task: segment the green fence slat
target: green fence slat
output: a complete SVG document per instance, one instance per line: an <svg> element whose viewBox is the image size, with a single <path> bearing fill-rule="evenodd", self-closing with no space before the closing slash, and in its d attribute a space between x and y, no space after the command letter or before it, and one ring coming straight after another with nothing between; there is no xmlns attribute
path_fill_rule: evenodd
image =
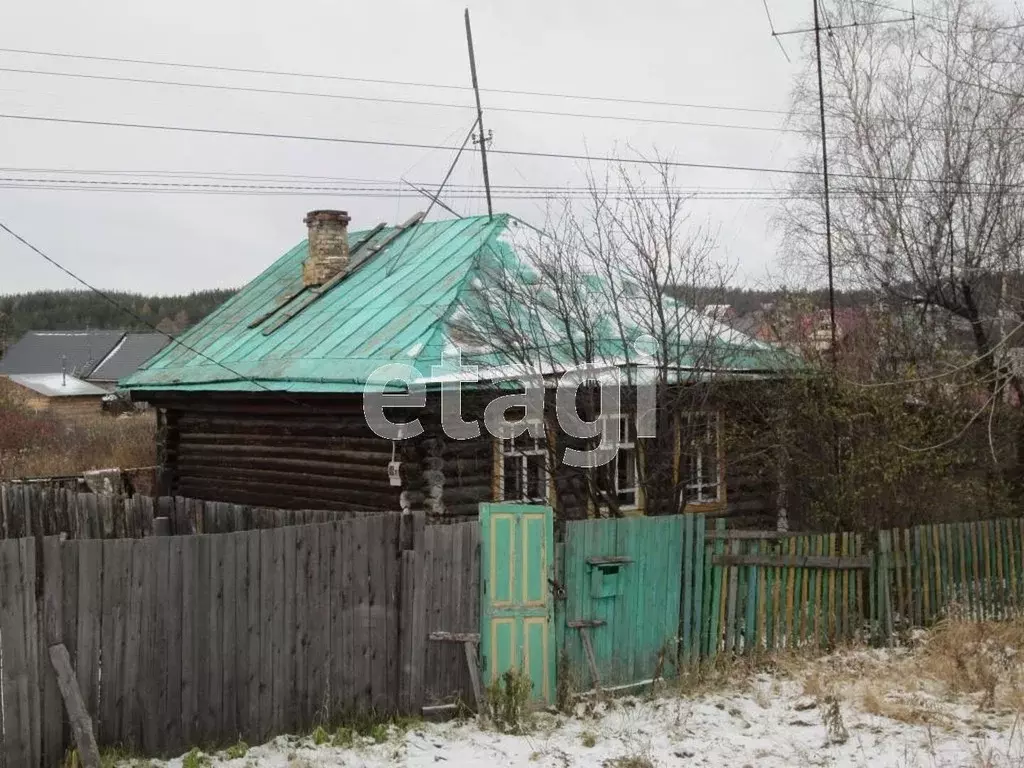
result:
<svg viewBox="0 0 1024 768"><path fill-rule="evenodd" d="M693 629L691 653L688 660L691 665L696 664L701 656L702 647L701 643L703 622L703 608L705 588L705 571L704 564L706 521L704 514L694 516L694 545L693 550L694 560L692 568L694 583L693 608L693 617L692 621Z"/></svg>
<svg viewBox="0 0 1024 768"><path fill-rule="evenodd" d="M693 554L695 549L694 528L694 515L684 515L683 526L683 535L684 541L681 567L683 579L681 622L681 657L688 660L691 654L693 605L695 593L694 582L694 571L695 559Z"/></svg>

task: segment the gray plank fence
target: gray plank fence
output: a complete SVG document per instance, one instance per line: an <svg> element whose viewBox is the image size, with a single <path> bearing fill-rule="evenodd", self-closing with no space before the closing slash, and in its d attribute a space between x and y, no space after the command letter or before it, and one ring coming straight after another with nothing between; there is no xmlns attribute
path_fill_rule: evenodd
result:
<svg viewBox="0 0 1024 768"><path fill-rule="evenodd" d="M137 494L133 496L79 492L55 485L0 482L0 539L65 534L67 538L81 539L98 538L141 538L154 534L154 517L168 517L170 534L221 533L332 521L375 514L371 512L345 512L326 510L288 510L240 505L179 497L149 497Z"/></svg>
<svg viewBox="0 0 1024 768"><path fill-rule="evenodd" d="M476 537L467 526L432 526L428 536L422 513L377 515L342 521L220 534L117 539L18 538L0 541L0 767L57 765L69 744L69 728L47 650L60 641L68 648L100 745L122 744L150 755L177 754L196 744L263 741L273 735L336 722L358 712L419 712L432 685L471 701L453 667L465 668L465 658L451 659L426 638L430 629L476 629Z"/></svg>

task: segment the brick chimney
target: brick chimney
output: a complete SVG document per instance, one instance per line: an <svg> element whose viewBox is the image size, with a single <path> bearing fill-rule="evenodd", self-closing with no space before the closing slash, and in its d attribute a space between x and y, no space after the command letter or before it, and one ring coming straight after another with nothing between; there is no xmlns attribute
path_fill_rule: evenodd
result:
<svg viewBox="0 0 1024 768"><path fill-rule="evenodd" d="M337 275L347 271L350 259L347 226L351 220L347 212L335 210L316 210L308 213L303 221L308 226L308 257L303 263L303 280L305 285L310 287L321 285Z"/></svg>

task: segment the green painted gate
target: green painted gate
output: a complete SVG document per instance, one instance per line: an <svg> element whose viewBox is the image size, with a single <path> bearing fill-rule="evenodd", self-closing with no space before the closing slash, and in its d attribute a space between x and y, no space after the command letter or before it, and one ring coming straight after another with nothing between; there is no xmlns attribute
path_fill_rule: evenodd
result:
<svg viewBox="0 0 1024 768"><path fill-rule="evenodd" d="M489 685L510 668L522 668L532 679L534 700L552 703L555 693L555 649L551 630L552 603L549 582L553 575L553 521L551 508L546 506L497 503L480 504L481 538L481 655L484 683Z"/></svg>
<svg viewBox="0 0 1024 768"><path fill-rule="evenodd" d="M564 607L560 606L558 630L567 656L569 685L579 691L595 687L585 642L589 638L601 687L629 684L675 674L681 633L680 616L685 529L692 530L694 516L672 516L585 520L567 523L561 562L563 573Z"/></svg>

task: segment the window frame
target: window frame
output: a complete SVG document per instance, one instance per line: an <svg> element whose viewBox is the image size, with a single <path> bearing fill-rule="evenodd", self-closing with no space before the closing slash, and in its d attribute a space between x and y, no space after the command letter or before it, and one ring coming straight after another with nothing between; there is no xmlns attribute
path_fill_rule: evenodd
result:
<svg viewBox="0 0 1024 768"><path fill-rule="evenodd" d="M683 414L677 424L677 466L680 474L679 483L682 487L681 507L685 511L696 512L723 508L727 501L727 495L722 434L723 428L723 418L721 410L698 410ZM690 471L688 459L694 446L686 446L684 451L683 438L684 430L682 420L690 420L697 416L703 418L707 426L714 426L714 452L716 467L715 498L705 498L702 490L713 487L702 480L702 465L706 452L710 445L702 440L699 444L700 450L696 464L696 481ZM698 499L690 499L690 494L695 488L698 492Z"/></svg>
<svg viewBox="0 0 1024 768"><path fill-rule="evenodd" d="M544 436L535 439L530 433L529 428L517 437L507 436L495 437L494 447L495 463L495 501L502 502L532 504L551 504L551 463L546 426L542 420L527 421L527 425L540 425ZM515 499L506 498L505 490L505 462L511 458L519 461L521 487L526 491L529 484L529 457L541 455L544 459L543 478L543 498L522 497ZM524 438L533 442L533 447L524 450L515 445L515 440Z"/></svg>
<svg viewBox="0 0 1024 768"><path fill-rule="evenodd" d="M627 503L619 502L620 511L635 511L643 509L643 492L640 482L640 448L639 441L635 435L636 418L633 414L620 412L599 415L598 420L600 427L599 435L604 436L608 423L614 420L618 423L615 436L615 455L611 461L597 469L598 476L594 480L601 481L600 473L607 471L612 480L612 489L601 489L613 493L617 500L624 493L632 493L632 501ZM630 452L632 458L634 486L623 489L619 484L619 463L623 450ZM602 509L607 509L607 505L602 505ZM630 427L631 423L633 428L632 434Z"/></svg>

